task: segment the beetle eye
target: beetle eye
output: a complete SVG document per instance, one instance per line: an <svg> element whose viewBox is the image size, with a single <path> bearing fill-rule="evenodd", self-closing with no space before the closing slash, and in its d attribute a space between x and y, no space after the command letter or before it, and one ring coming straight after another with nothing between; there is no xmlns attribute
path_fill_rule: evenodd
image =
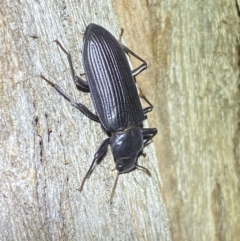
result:
<svg viewBox="0 0 240 241"><path fill-rule="evenodd" d="M116 169L120 172L124 171L123 170L123 164L121 163L117 163L116 165Z"/></svg>

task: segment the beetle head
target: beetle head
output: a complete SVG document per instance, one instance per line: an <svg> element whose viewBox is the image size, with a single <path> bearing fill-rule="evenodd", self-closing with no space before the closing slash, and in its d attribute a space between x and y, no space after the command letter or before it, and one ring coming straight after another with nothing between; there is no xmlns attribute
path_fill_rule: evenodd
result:
<svg viewBox="0 0 240 241"><path fill-rule="evenodd" d="M110 140L110 144L116 165L116 169L118 170L119 174L123 173L128 172L137 166L137 158L139 153L143 148L143 138L142 133L140 128L132 128L124 132L116 134L113 135Z"/></svg>

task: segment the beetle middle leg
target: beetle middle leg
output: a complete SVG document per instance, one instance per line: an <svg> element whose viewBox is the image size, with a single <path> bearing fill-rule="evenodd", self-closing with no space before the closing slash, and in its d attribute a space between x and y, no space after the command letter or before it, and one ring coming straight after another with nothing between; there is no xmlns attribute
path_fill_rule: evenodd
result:
<svg viewBox="0 0 240 241"><path fill-rule="evenodd" d="M72 98L67 94L56 84L55 84L49 80L44 76L41 73L40 78L41 78L45 80L48 84L55 88L58 93L59 93L75 107L78 109L85 115L91 119L97 122L100 122L98 116L93 113L85 106L80 103L78 103Z"/></svg>
<svg viewBox="0 0 240 241"><path fill-rule="evenodd" d="M56 40L54 41L67 56L68 61L71 72L72 77L74 82L75 82L76 86L80 88L82 90L87 92L91 91L89 89L89 87L88 83L78 76L77 76L73 67L73 65L71 55L62 45L58 40Z"/></svg>
<svg viewBox="0 0 240 241"><path fill-rule="evenodd" d="M141 89L139 87L139 97L145 100L149 105L149 106L143 109L144 115L148 114L147 113L152 111L153 107L153 105L151 103L144 94L143 94Z"/></svg>
<svg viewBox="0 0 240 241"><path fill-rule="evenodd" d="M142 129L141 128L143 137L144 141L144 147L149 144L149 143L153 137L157 134L157 129L155 128L143 128Z"/></svg>

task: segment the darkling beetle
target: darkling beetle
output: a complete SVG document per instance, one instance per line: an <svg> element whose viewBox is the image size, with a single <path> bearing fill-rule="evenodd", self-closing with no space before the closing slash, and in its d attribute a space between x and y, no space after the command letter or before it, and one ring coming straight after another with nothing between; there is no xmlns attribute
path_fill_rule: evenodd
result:
<svg viewBox="0 0 240 241"><path fill-rule="evenodd" d="M146 114L152 110L153 106L141 92L140 96L150 105L143 109L140 101L135 82L135 76L148 67L145 61L119 42L111 33L102 27L92 23L87 26L84 36L83 55L83 63L87 82L76 75L74 70L70 53L65 50L58 40L54 40L57 44L67 56L73 80L78 88L91 93L91 97L95 108L96 114L80 103L78 103L63 91L60 87L49 80L42 75L39 76L53 87L67 100L89 118L100 123L103 128L107 133L111 133L107 139L103 141L95 155L91 165L83 180L81 185L78 191L82 191L86 179L90 177L96 163L103 156L107 150L109 144L111 147L112 151L118 173L111 196L111 203L116 186L119 174L128 172L136 168L140 168L150 175L149 171L145 168L137 164L137 159L143 149L157 133L157 128L142 128L141 126ZM126 54L130 54L142 62L139 67L131 71Z"/></svg>

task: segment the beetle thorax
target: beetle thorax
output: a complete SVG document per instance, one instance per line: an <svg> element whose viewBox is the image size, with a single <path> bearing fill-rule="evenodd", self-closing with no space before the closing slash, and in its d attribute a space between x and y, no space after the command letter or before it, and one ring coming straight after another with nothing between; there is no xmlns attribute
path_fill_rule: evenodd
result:
<svg viewBox="0 0 240 241"><path fill-rule="evenodd" d="M141 130L140 128L131 128L124 132L115 134L111 137L110 142L110 144L115 161L117 170L121 173L127 172L131 170L136 166L137 162L137 157L139 153L143 148L143 139L142 135Z"/></svg>

